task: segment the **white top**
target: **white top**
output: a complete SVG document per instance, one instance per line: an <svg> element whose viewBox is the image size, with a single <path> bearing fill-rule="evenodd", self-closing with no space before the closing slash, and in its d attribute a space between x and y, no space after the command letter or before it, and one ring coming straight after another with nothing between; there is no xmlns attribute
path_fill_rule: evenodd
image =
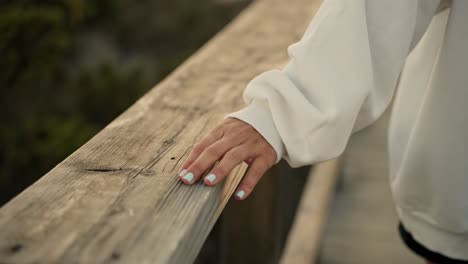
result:
<svg viewBox="0 0 468 264"><path fill-rule="evenodd" d="M390 131L390 150L391 186L399 215L404 225L420 243L432 250L453 258L468 260L468 114L466 108L468 93L468 0L454 0L451 8L439 13L440 0L325 0L301 40L287 48L291 59L282 70L272 70L259 75L249 83L243 95L246 107L224 117L234 117L249 123L270 143L277 153L277 163L282 157L293 167L313 164L339 156L343 151L351 134L371 124L382 114L389 104L398 85Z"/></svg>

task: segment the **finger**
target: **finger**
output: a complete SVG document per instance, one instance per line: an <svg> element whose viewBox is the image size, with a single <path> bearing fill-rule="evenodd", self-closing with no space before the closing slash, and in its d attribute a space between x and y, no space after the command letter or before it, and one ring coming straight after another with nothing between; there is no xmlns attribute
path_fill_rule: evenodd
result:
<svg viewBox="0 0 468 264"><path fill-rule="evenodd" d="M235 147L230 150L225 154L217 165L215 165L208 175L204 178L204 182L206 185L213 186L221 181L238 165L249 157L249 149L244 143Z"/></svg>
<svg viewBox="0 0 468 264"><path fill-rule="evenodd" d="M235 193L235 198L239 200L243 200L247 198L252 192L256 185L266 172L269 168L263 158L256 158L249 167L247 172L244 178Z"/></svg>
<svg viewBox="0 0 468 264"><path fill-rule="evenodd" d="M237 145L231 140L225 139L221 139L213 144L206 148L196 160L187 168L187 172L181 178L182 181L187 184L192 184L198 180L206 170L208 170L215 162L219 160L231 149Z"/></svg>
<svg viewBox="0 0 468 264"><path fill-rule="evenodd" d="M184 162L181 166L180 169L179 176L183 176L187 172L187 168L198 158L205 149L223 137L223 133L221 129L216 129L212 131L207 135L193 147L189 156Z"/></svg>

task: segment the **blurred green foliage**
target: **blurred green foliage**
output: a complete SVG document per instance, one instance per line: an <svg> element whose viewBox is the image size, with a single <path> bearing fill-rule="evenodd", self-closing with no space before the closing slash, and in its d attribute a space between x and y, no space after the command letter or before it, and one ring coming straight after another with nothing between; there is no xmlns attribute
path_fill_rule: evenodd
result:
<svg viewBox="0 0 468 264"><path fill-rule="evenodd" d="M236 15L249 1L240 1L227 5L214 0L143 0L139 1L119 0L1 0L0 5L0 102L1 106L0 133L0 205L6 202L49 170L89 139L197 49Z"/></svg>

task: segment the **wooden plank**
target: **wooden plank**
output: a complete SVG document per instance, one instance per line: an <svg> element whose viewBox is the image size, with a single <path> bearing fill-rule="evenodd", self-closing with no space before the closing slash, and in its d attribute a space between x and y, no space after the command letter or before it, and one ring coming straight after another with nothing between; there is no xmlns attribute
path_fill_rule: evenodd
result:
<svg viewBox="0 0 468 264"><path fill-rule="evenodd" d="M284 244L295 214L308 174L310 166L305 166L301 168L292 168L283 160L263 177L250 197L244 201L240 202L236 201L228 204L222 214L222 218L220 222L222 229L222 239L220 243L222 247L222 259L215 263L232 264L247 264L270 263L278 263Z"/></svg>
<svg viewBox="0 0 468 264"><path fill-rule="evenodd" d="M254 3L233 22L170 75L87 143L26 190L0 209L0 262L11 263L189 263L193 261L212 227L247 168L245 162L234 169L223 185L212 188L199 184L195 186L186 186L180 183L175 175L193 145L227 114L243 106L242 93L248 81L262 72L283 65L287 58L286 47L299 39L318 6L317 0L259 0Z"/></svg>
<svg viewBox="0 0 468 264"><path fill-rule="evenodd" d="M222 247L222 259L217 263L230 264L239 264L278 263L284 244L286 235L291 225L308 173L308 167L291 169L284 160L267 173L258 184L251 196L244 201L240 202L236 201L228 204L222 214L221 224L222 230L222 239L220 243Z"/></svg>
<svg viewBox="0 0 468 264"><path fill-rule="evenodd" d="M268 263L277 263L277 258L280 251L279 227L281 219L276 195L280 190L278 180L280 176L279 169L276 168L271 170L263 177L250 197L244 201L229 203L222 215L221 223L223 234L222 238L223 250L223 264L245 264Z"/></svg>
<svg viewBox="0 0 468 264"><path fill-rule="evenodd" d="M332 160L316 165L312 171L306 185L300 205L291 231L287 241L285 250L280 262L286 264L292 263L299 264L305 264L316 263L320 247L322 236L324 230L329 208L333 197L338 176L338 160Z"/></svg>

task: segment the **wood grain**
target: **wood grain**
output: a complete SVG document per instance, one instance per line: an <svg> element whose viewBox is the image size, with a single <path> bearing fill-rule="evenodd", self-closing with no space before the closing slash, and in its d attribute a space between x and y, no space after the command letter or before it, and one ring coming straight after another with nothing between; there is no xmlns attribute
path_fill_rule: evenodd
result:
<svg viewBox="0 0 468 264"><path fill-rule="evenodd" d="M93 138L34 184L0 209L0 262L5 263L192 263L208 234L247 168L245 162L233 170L225 183L213 188L198 184L194 186L186 186L180 183L175 174L193 145L221 120L224 115L239 109L243 106L242 93L248 81L260 73L283 65L287 59L287 47L300 38L319 5L315 0L259 0L250 6L234 21L171 74Z"/></svg>
<svg viewBox="0 0 468 264"><path fill-rule="evenodd" d="M338 160L332 160L315 166L310 175L304 190L303 196L296 214L295 220L287 241L280 263L285 264L293 263L296 264L304 264L317 263L320 246L330 206L333 196L338 177Z"/></svg>

